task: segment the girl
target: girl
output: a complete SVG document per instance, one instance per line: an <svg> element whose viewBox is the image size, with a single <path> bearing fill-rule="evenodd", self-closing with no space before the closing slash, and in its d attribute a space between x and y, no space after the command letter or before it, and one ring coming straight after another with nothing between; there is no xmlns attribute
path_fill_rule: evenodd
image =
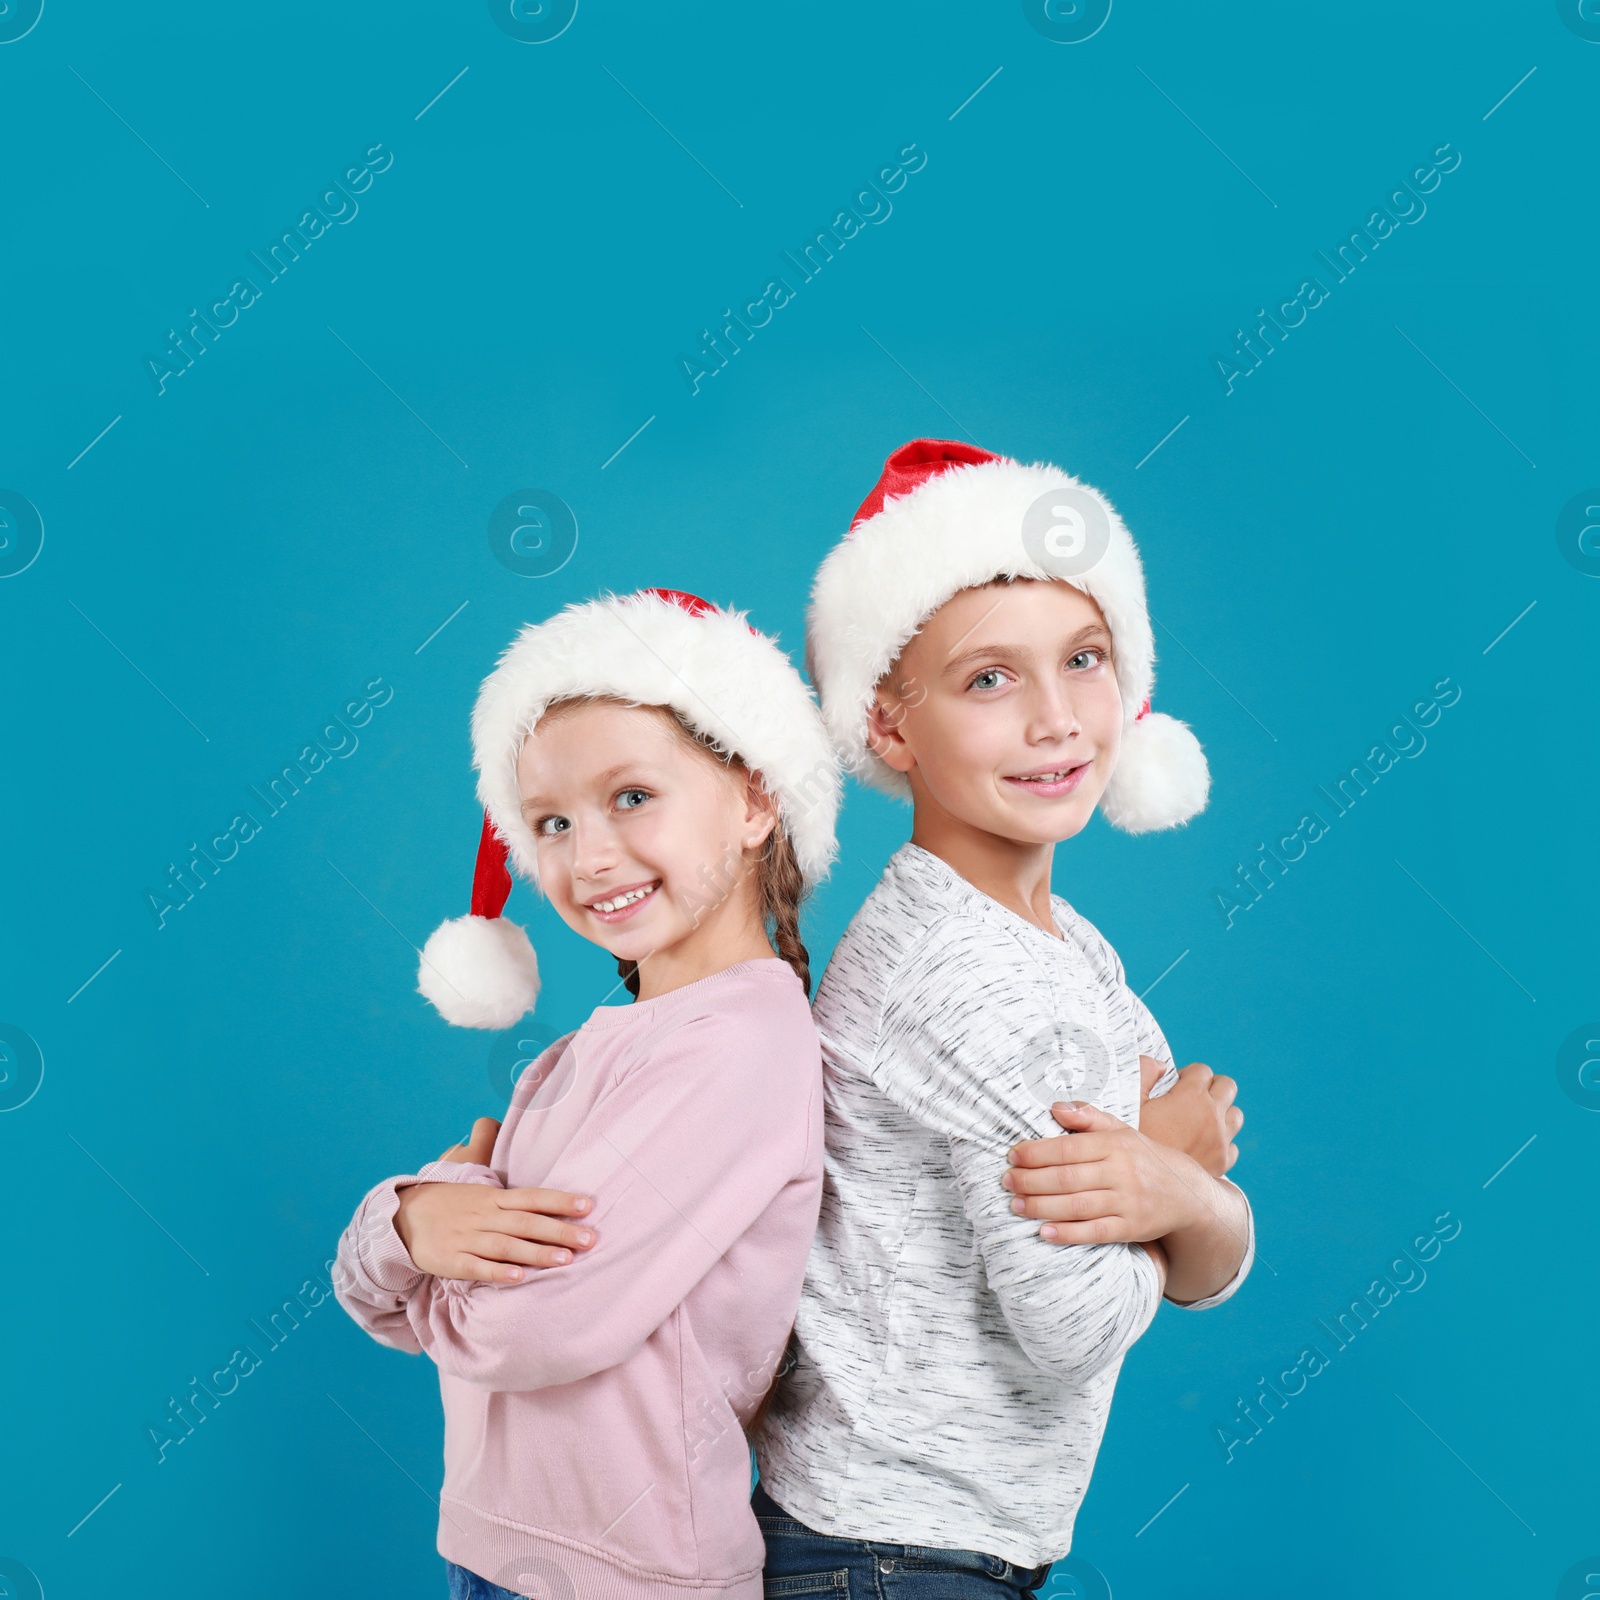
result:
<svg viewBox="0 0 1600 1600"><path fill-rule="evenodd" d="M370 1190L340 1242L335 1292L347 1311L378 1341L435 1360L445 1413L445 1469L437 1547L448 1563L452 1600L498 1600L509 1594L637 1600L668 1594L756 1600L764 1548L749 1502L750 1466L744 1431L768 1388L793 1318L821 1197L823 1097L797 903L830 863L840 780L813 699L777 645L731 614L677 591L651 590L573 606L519 636L484 683L471 722L479 797L486 809L471 914L438 929L423 951L418 987L451 1022L494 1029L515 1025L537 995L537 967L525 934L499 915L510 888L507 856L576 932L615 955L632 1004L605 1004L523 1072L501 1128L480 1123L473 1146Z"/></svg>

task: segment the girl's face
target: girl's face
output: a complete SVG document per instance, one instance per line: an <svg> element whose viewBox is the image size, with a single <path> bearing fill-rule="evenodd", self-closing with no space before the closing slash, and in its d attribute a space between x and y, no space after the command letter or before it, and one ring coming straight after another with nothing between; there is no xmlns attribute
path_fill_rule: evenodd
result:
<svg viewBox="0 0 1600 1600"><path fill-rule="evenodd" d="M1112 637L1094 600L1062 581L1014 581L960 591L928 619L879 687L871 724L873 749L912 783L920 819L928 805L958 823L1023 844L1048 844L1073 836L1086 825L1112 774L1120 748L1122 705L1112 663Z"/></svg>
<svg viewBox="0 0 1600 1600"><path fill-rule="evenodd" d="M761 926L749 860L777 823L773 805L758 782L693 744L657 710L599 700L555 708L524 739L516 767L524 817L536 840L540 885L552 905L573 930L620 958L641 964L664 955L680 963L747 935L751 917Z"/></svg>

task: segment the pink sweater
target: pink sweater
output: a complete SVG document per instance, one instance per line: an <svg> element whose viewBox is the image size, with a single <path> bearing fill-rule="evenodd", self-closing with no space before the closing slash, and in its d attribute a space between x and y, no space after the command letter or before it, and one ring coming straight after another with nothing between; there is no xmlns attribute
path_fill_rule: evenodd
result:
<svg viewBox="0 0 1600 1600"><path fill-rule="evenodd" d="M750 1465L742 1423L754 1412L785 1349L819 1212L823 1147L820 1050L799 978L775 958L745 962L655 999L602 1008L521 1074L488 1166L438 1161L371 1189L340 1241L334 1291L347 1312L381 1344L431 1356L439 1370L446 1429L437 1549L446 1559L519 1592L618 1600L666 1597L760 1600L764 1543L749 1505ZM565 1266L534 1269L513 1285L437 1278L417 1271L392 1225L397 1185L420 1180L559 1188L593 1195L596 1243Z"/></svg>

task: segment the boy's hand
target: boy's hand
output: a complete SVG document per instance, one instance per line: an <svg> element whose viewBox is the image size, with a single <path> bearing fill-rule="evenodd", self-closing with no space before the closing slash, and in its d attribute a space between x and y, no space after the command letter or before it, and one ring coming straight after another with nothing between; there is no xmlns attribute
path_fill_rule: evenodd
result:
<svg viewBox="0 0 1600 1600"><path fill-rule="evenodd" d="M1059 1244L1153 1241L1207 1223L1214 1214L1208 1191L1213 1181L1187 1154L1158 1143L1115 1117L1092 1106L1056 1102L1051 1111L1069 1134L1020 1142L1010 1150L1010 1165L1000 1181L1017 1196L1012 1209L1019 1214L1043 1220L1040 1235Z"/></svg>
<svg viewBox="0 0 1600 1600"><path fill-rule="evenodd" d="M1141 1100L1138 1130L1152 1139L1189 1155L1213 1177L1221 1177L1238 1160L1238 1148L1233 1142L1243 1122L1245 1114L1233 1104L1238 1087L1232 1078L1214 1074L1206 1064L1192 1063L1180 1070L1175 1086L1163 1096ZM1141 1069L1145 1092L1164 1070L1163 1064L1141 1056Z"/></svg>
<svg viewBox="0 0 1600 1600"><path fill-rule="evenodd" d="M573 1260L573 1251L591 1248L597 1238L593 1229L561 1221L563 1217L581 1217L593 1206L590 1197L540 1187L502 1188L478 1183L425 1182L402 1187L393 1225L417 1268L438 1277L491 1282L516 1282L524 1278L526 1267L557 1266ZM439 1159L488 1165L500 1124L494 1118L479 1118L467 1143L452 1145Z"/></svg>

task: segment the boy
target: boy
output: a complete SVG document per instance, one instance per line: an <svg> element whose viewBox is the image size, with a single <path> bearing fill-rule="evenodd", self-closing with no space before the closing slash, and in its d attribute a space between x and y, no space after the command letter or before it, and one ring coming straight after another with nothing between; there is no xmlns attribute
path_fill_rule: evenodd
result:
<svg viewBox="0 0 1600 1600"><path fill-rule="evenodd" d="M1130 833L1178 825L1204 807L1210 774L1186 725L1148 710L1154 653L1138 556L1128 532L1103 498L1053 467L1029 467L961 444L918 440L890 456L882 480L818 575L807 636L810 665L836 747L857 776L913 799L915 826L834 952L813 1011L823 1040L827 1134L822 1212L791 1345L794 1360L754 1438L762 1479L753 1500L768 1545L768 1593L799 1594L802 1577L826 1578L841 1597L878 1592L875 1573L902 1570L902 1594L1034 1590L1069 1548L1123 1356L1165 1297L1197 1310L1230 1297L1253 1261L1253 1219L1242 1191L1218 1175L1233 1159L1232 1082L1187 1067L1159 1144L1155 1098L1141 1133L1141 1087L1173 1088L1172 1053L1106 940L1049 887L1054 844L1081 831L1095 807Z"/></svg>

